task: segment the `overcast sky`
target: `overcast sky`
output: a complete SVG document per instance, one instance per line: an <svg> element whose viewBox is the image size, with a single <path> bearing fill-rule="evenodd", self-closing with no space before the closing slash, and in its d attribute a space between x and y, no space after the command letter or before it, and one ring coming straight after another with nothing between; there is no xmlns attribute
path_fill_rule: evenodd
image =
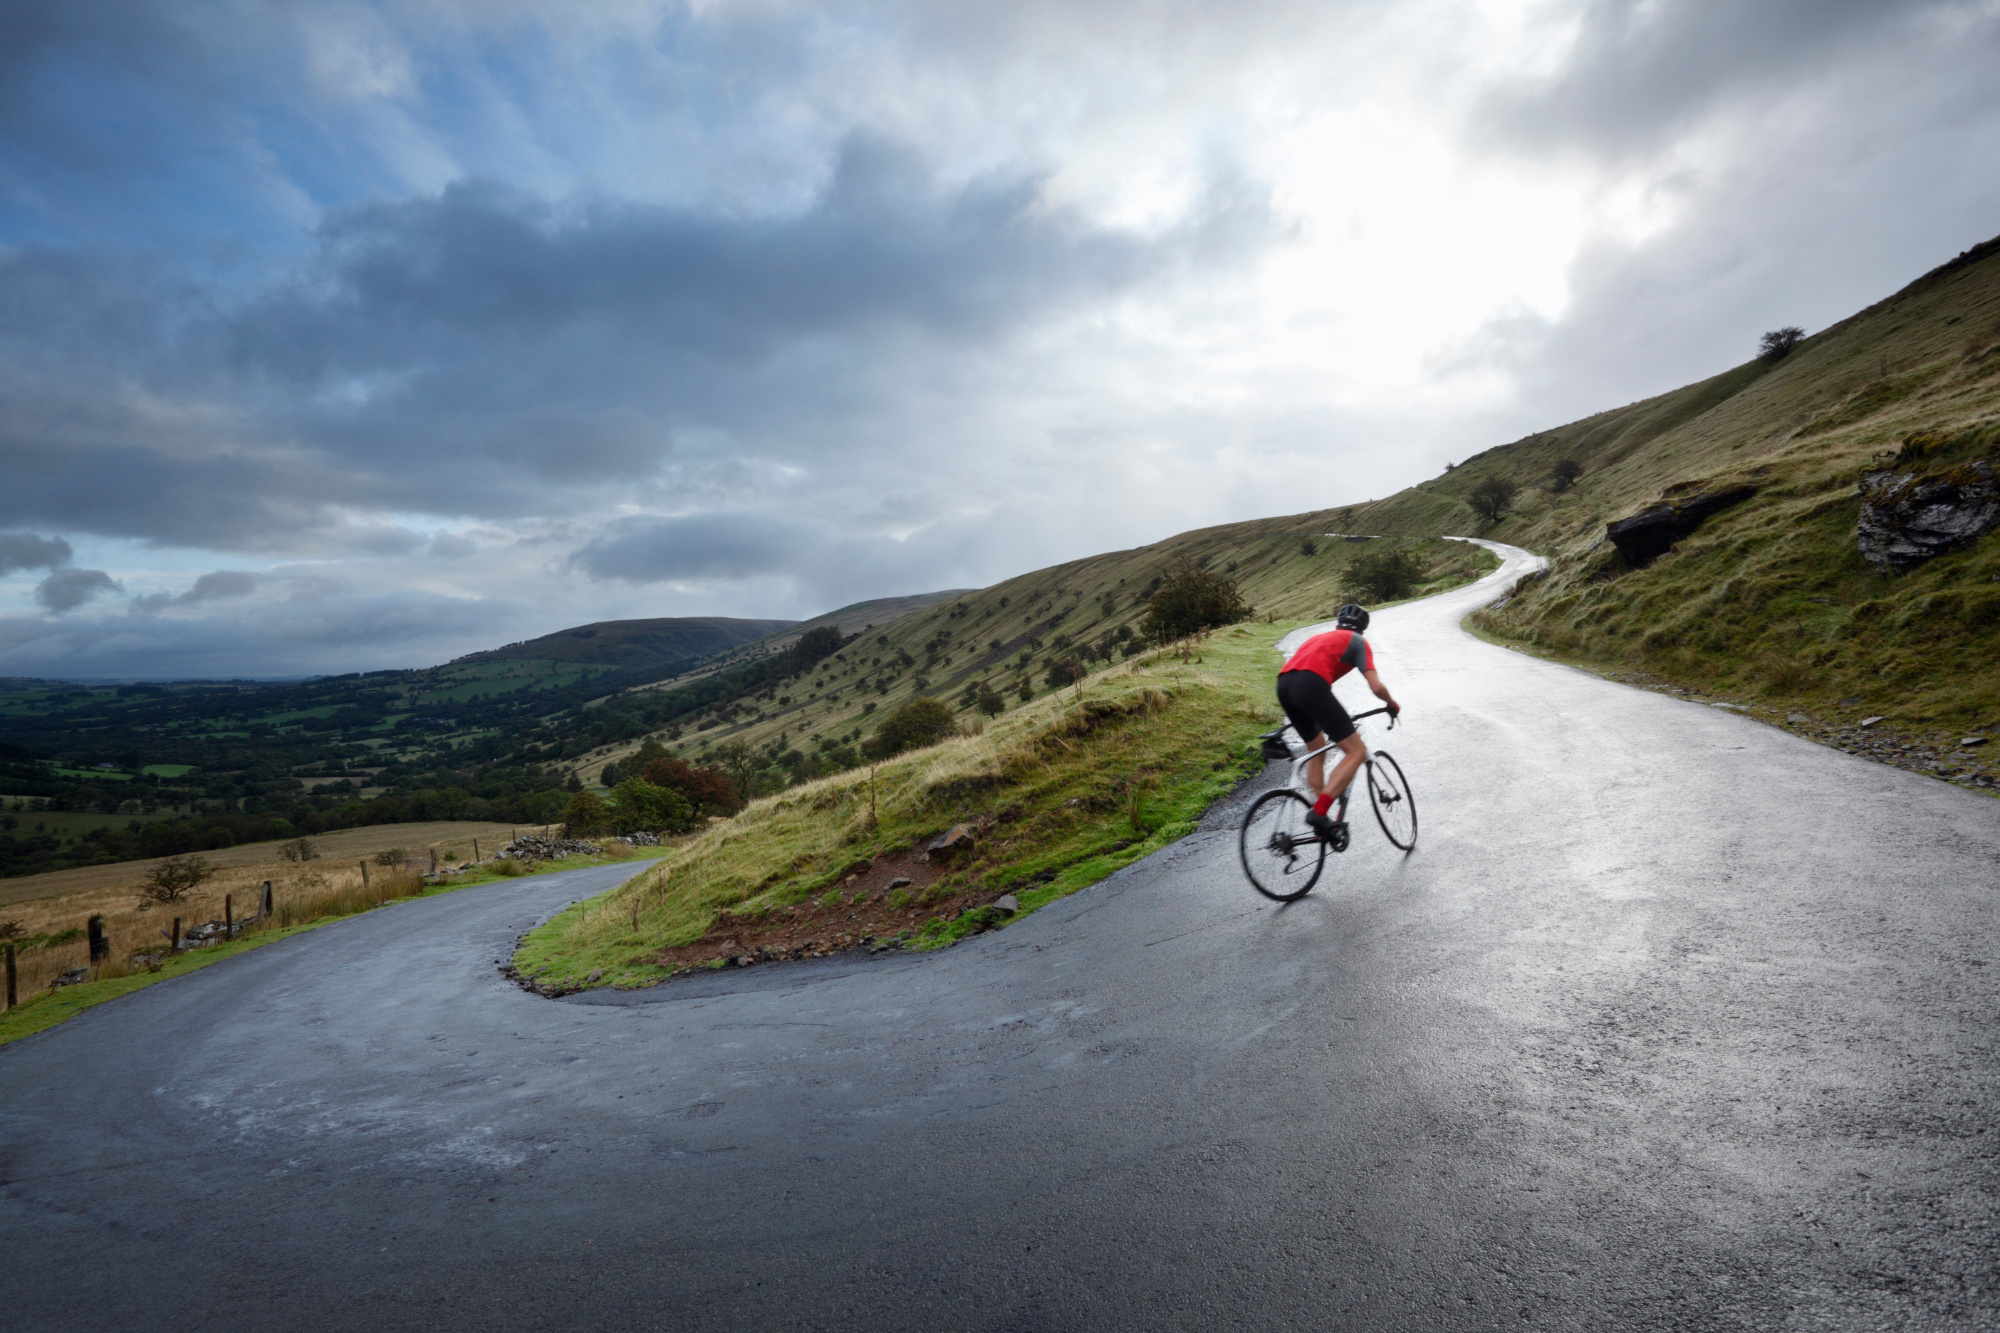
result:
<svg viewBox="0 0 2000 1333"><path fill-rule="evenodd" d="M1769 327L1824 327L2000 229L2000 4L1833 0L1276 3L820 3L617 0L7 0L0 33L0 676L285 675L418 665L594 619L699 614L800 618L861 598L976 584L1201 525L1377 498L1489 446L1743 362Z"/></svg>

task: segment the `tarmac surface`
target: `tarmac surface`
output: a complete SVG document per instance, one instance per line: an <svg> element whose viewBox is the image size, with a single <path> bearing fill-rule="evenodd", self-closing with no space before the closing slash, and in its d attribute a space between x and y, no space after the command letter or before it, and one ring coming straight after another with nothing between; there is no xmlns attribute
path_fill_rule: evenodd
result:
<svg viewBox="0 0 2000 1333"><path fill-rule="evenodd" d="M1826 749L1726 711L1627 688L1480 643L1455 627L1467 609L1506 590L1528 557L1480 585L1379 614L1369 636L1407 725L1365 733L1402 761L1423 818L1416 852L1399 855L1357 809L1354 844L1306 899L1282 907L1255 896L1237 867L1233 820L1282 765L1222 804L1194 836L1014 925L935 956L750 968L608 1004L534 998L496 972L520 932L633 868L532 878L396 905L156 986L0 1050L0 1326L22 1333L94 1323L154 1329L1771 1329L1990 1328L2000 1324L1997 1232L2000 802Z"/></svg>

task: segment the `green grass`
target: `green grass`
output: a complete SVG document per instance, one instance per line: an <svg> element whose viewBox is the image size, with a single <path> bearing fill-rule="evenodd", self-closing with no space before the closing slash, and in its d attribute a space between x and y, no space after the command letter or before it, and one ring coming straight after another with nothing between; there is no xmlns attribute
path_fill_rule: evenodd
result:
<svg viewBox="0 0 2000 1333"><path fill-rule="evenodd" d="M310 920L258 931L232 942L187 951L164 959L157 970L145 970L83 982L30 996L13 1008L0 1013L0 1046L51 1028L76 1014L151 985L170 980L264 945L359 913L345 912L315 916ZM378 910L420 897L426 898L515 877L497 870L497 862L485 862L475 870L417 893L364 909ZM574 857L524 866L526 874L547 874L634 859L654 859L666 855L672 848L636 848L632 856Z"/></svg>
<svg viewBox="0 0 2000 1333"><path fill-rule="evenodd" d="M954 824L972 823L983 829L973 853L925 892L936 910L909 946L942 947L988 921L977 909L1003 893L1014 892L1025 915L1185 836L1211 802L1263 766L1253 739L1279 720L1271 685L1285 623L1234 626L1199 643L1189 661L1157 650L996 719L983 730L879 765L817 780L764 799L666 856L655 869L600 897L572 907L529 935L514 959L521 973L570 989L598 971L601 985L644 986L670 974L653 956L699 941L724 912L747 923L825 894L855 860L915 849Z"/></svg>
<svg viewBox="0 0 2000 1333"><path fill-rule="evenodd" d="M152 764L142 767L142 773L170 779L182 777L189 772L194 771L196 766L183 764Z"/></svg>

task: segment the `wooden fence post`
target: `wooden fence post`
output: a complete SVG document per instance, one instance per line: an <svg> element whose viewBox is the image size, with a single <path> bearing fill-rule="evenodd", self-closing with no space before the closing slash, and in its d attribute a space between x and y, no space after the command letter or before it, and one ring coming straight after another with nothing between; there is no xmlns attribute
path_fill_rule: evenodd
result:
<svg viewBox="0 0 2000 1333"><path fill-rule="evenodd" d="M225 939L234 939L233 903L232 895L225 894Z"/></svg>
<svg viewBox="0 0 2000 1333"><path fill-rule="evenodd" d="M436 874L438 867L438 855L436 847L432 846L429 850L430 866L430 874Z"/></svg>
<svg viewBox="0 0 2000 1333"><path fill-rule="evenodd" d="M18 1005L16 951L14 945L8 943L5 947L5 988L6 1008L10 1010Z"/></svg>
<svg viewBox="0 0 2000 1333"><path fill-rule="evenodd" d="M474 837L472 844L474 855L473 860L476 864L481 860L480 856L478 840Z"/></svg>
<svg viewBox="0 0 2000 1333"><path fill-rule="evenodd" d="M369 874L366 860L364 858L360 863L361 874L365 891L369 886Z"/></svg>
<svg viewBox="0 0 2000 1333"><path fill-rule="evenodd" d="M93 916L88 919L87 929L89 960L93 966L109 959L109 943L104 930L103 916Z"/></svg>
<svg viewBox="0 0 2000 1333"><path fill-rule="evenodd" d="M181 938L182 918L174 917L172 923L172 928L170 938L170 951L177 954L181 946Z"/></svg>
<svg viewBox="0 0 2000 1333"><path fill-rule="evenodd" d="M274 909L272 880L262 881L259 914L259 919L272 914Z"/></svg>

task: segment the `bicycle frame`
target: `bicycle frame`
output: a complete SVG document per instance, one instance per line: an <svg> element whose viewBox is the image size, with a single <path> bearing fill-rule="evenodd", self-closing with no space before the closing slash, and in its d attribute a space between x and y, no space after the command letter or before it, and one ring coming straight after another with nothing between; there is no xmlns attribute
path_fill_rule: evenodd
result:
<svg viewBox="0 0 2000 1333"><path fill-rule="evenodd" d="M1316 794L1304 780L1303 775L1306 767L1313 760L1339 748L1339 742L1329 742L1316 749L1312 749L1293 761L1290 779L1291 787L1310 797ZM1338 799L1341 815L1344 820L1353 786L1351 782ZM1385 706L1351 716L1351 720L1357 722L1370 717L1389 712ZM1391 716L1389 724L1390 730L1394 728L1396 718ZM1365 763L1372 764L1372 758Z"/></svg>

